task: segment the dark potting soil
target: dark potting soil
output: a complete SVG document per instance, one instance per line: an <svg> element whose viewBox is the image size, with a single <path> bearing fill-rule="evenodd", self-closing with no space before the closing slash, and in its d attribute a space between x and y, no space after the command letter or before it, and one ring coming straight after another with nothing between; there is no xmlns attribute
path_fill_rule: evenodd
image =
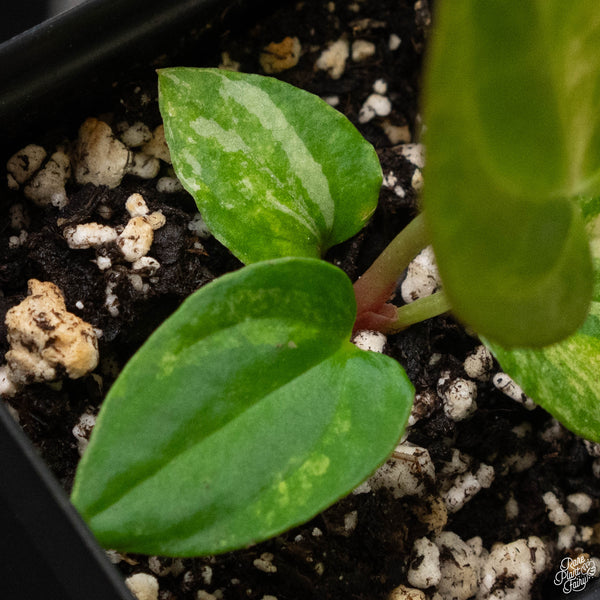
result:
<svg viewBox="0 0 600 600"><path fill-rule="evenodd" d="M146 338L190 293L222 274L243 266L213 237L199 239L187 226L197 209L187 192L158 193L155 179L146 180L127 175L118 189L68 183L68 203L63 209L36 207L19 192L1 189L0 220L0 365L8 348L3 315L26 296L29 278L54 282L64 294L68 309L101 331L100 364L95 373L76 380L64 378L55 384L32 383L8 400L22 426L66 490L71 487L79 455L72 429L85 411L96 412L120 369ZM385 351L404 366L419 393L431 393L436 402L408 432L408 441L427 449L438 473L443 471L456 449L473 459L468 469L474 473L481 464L494 466L495 478L489 488L480 490L457 512L448 514L444 531L453 531L463 540L480 537L484 548L533 536L543 538L552 556L545 574L528 597L549 599L555 590L551 580L563 556L584 552L598 556L600 487L592 472L592 458L579 438L559 428L557 435L542 437L538 434L552 426L552 418L538 407L531 412L499 391L488 378L477 382L477 410L471 418L453 422L446 414L438 394L441 379L466 378L463 361L480 343L450 317L438 317L388 338ZM300 63L276 76L326 98L337 97L337 106L376 148L388 183L382 189L379 206L368 226L352 239L330 251L327 257L355 280L418 211L417 166L403 155L397 140L391 139L384 126L406 127L404 142L418 142L421 127L418 100L422 62L431 16L426 1L331 2L310 0L283 7L238 32L226 31L201 55L189 54L179 62L190 66L218 66L224 51L247 72L261 72L259 54L266 45L296 35L303 46ZM314 599L382 599L407 581L414 541L440 531L430 523L432 500L441 490L429 481L426 495L398 498L387 488L348 496L303 526L254 547L216 557L182 560L128 555L117 563L124 575L146 571L159 579L161 600ZM106 249L113 267L102 272L94 262L95 250L70 250L62 234L65 226L98 221L115 226L126 224L125 200L134 192L142 194L151 211L163 211L167 224L156 231L150 254L162 265L143 292L132 285L130 265L115 250ZM142 121L152 128L161 123L156 102L156 80L153 70L138 68L114 86L115 103L102 108L109 123ZM542 495L552 491L563 505L568 494L582 492L593 498L593 508L579 518L578 527L594 527L594 533L566 548L555 549L560 526L551 521ZM313 66L328 44L341 38L374 42L375 53L361 61L349 58L339 80ZM361 124L358 115L376 80L386 81L392 112ZM10 227L9 208L22 203L30 220L26 241L16 248L9 239L19 234ZM57 143L73 137L80 123L74 123L71 131L44 133L29 142L44 143L50 154ZM105 304L108 283L119 300L118 314L111 313ZM402 40L395 50L389 40L393 34ZM516 503L519 511L507 513L508 502ZM509 589L514 585L509 576L503 584Z"/></svg>

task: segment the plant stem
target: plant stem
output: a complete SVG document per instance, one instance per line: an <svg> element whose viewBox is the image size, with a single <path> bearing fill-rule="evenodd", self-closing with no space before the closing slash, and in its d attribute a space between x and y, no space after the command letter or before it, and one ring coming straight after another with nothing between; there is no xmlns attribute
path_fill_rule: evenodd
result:
<svg viewBox="0 0 600 600"><path fill-rule="evenodd" d="M401 306L397 308L397 318L389 327L389 332L397 332L417 323L444 313L451 309L451 305L443 291L439 291L429 296L415 300L414 302Z"/></svg>
<svg viewBox="0 0 600 600"><path fill-rule="evenodd" d="M354 287L357 303L358 314L372 310L377 311L390 297L399 278L412 259L424 248L429 244L422 212L406 227L398 234L371 266L355 283Z"/></svg>

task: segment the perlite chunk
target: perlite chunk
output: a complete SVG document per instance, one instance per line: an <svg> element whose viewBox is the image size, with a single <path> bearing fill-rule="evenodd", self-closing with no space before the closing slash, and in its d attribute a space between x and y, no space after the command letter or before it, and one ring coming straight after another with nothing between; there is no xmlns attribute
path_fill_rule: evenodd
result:
<svg viewBox="0 0 600 600"><path fill-rule="evenodd" d="M299 60L301 52L301 44L297 37L287 37L278 43L272 42L264 48L260 55L259 60L261 67L266 74L275 74L287 70L296 66Z"/></svg>
<svg viewBox="0 0 600 600"><path fill-rule="evenodd" d="M39 206L45 206L52 205L58 208L62 208L67 204L68 200L65 187L71 173L70 157L64 151L56 151L50 158L44 167L36 173L26 186L24 192L26 197L30 199Z"/></svg>
<svg viewBox="0 0 600 600"><path fill-rule="evenodd" d="M25 183L41 166L47 155L46 150L41 146L30 144L19 151L9 158L6 167L8 173L14 184L13 189L18 189L19 185Z"/></svg>
<svg viewBox="0 0 600 600"><path fill-rule="evenodd" d="M130 161L130 152L124 144L116 138L110 126L106 123L94 118L89 118L81 125L75 152L75 167L74 172L76 181L81 184L90 183L97 186L104 185L110 188L117 187L125 174Z"/></svg>
<svg viewBox="0 0 600 600"><path fill-rule="evenodd" d="M52 283L31 279L28 283L29 296L7 312L6 319L10 349L6 354L10 380L17 384L55 380L64 371L72 380L81 377L94 369L99 361L97 337L92 326L73 314L67 311L65 301L59 288Z"/></svg>

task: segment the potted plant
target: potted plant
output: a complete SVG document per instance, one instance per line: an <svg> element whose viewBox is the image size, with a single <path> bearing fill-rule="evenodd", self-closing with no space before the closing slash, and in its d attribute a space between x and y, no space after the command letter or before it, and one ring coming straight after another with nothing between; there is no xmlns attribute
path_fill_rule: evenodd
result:
<svg viewBox="0 0 600 600"><path fill-rule="evenodd" d="M309 564L322 552L309 584L295 577L297 598L311 586L324 597L335 589L360 594L430 597L491 597L499 587L522 598L537 592L561 550L569 561L567 581L585 586L596 563L577 548L594 548L595 480L591 469L596 446L582 443L538 409L530 416L506 397L536 407L504 372L492 377L492 350L525 390L567 425L594 440L597 436L597 393L589 367L597 361L589 245L572 202L556 197L594 191L593 142L573 155L571 138L551 137L555 168L548 172L530 147L526 156L537 160L534 173L501 149L528 124L528 140L538 138L548 125L527 107L543 106L542 118L568 100L544 96L525 84L535 57L547 52L550 68L536 73L545 85L564 76L564 52L550 51L539 41L561 21L559 11L528 21L534 40L514 49L522 59L508 73L501 57L493 69L495 28L518 31L522 16L473 9L467 2L456 12L442 8L425 94L430 150L424 214L403 230L353 287L334 261L354 278L361 274L378 213L363 234L358 232L373 212L381 177L378 160L353 127L320 100L274 80L214 70L161 70L161 105L170 155L178 177L195 199L211 232L249 267L227 258L235 272L200 288L143 346L111 389L75 484L73 499L104 544L131 551L182 556L218 553L268 537L302 522L360 483L393 449L409 413L412 387L395 360L354 348L348 341L351 330L376 329L388 334L388 353L405 364L418 390L407 439L362 490L319 517L332 546L321 551L311 542L321 529L315 525L243 552L201 562L205 587L194 592L239 593L239 583L216 584L212 572L227 573L233 556L251 558L253 567L285 593L287 584L277 574L291 554L311 548ZM207 258L205 263L168 260L177 236L166 237L167 222L185 219L188 199L170 209L139 184L101 195L86 189L50 198L60 211L58 248L79 250L103 272L104 337L128 341L127 357L147 334L127 328L129 287L152 308L167 263L212 280L205 267L213 257L229 255L194 219L195 241L178 249ZM325 557L339 551L335 536L350 545L367 503L380 502L393 527L381 560L387 565L394 554L405 557L397 574L386 569L377 590L338 578L334 588ZM380 203L379 219L399 222L415 213L423 159L418 146L408 144L397 149L394 170L384 164L391 151L380 150L387 190L395 202ZM379 78L361 107L348 110L367 135L398 141L410 131L392 120L386 80ZM386 303L400 274L429 240L432 235L445 291L420 299L411 273L427 262L427 251L412 263L403 285L404 307ZM112 184L113 171L90 162L90 140L106 128L97 118L82 125L74 156L77 183ZM299 41L288 37L281 44L264 45L262 69L298 74ZM343 35L314 59L329 84L341 78L333 55L350 51ZM488 349L446 317L396 335L408 325L451 309L488 338ZM579 358L566 358L565 345L529 351L505 350L509 346L555 344L585 321L584 327L564 344L580 350ZM558 474L546 467L550 449L579 456L571 470ZM377 53L377 46L355 38L351 59L357 66ZM592 196L579 200L593 240L597 203ZM582 10L565 30L564 49L581 39ZM190 574L181 560L166 565L156 557L149 570ZM355 37L381 27L373 17L351 22ZM476 168L467 162L469 145L454 142L458 122L460 135L478 149ZM476 520L484 517L505 525L497 539ZM151 163L125 151L125 167ZM425 267L425 280L439 286L432 263ZM135 133L130 125L114 123L125 140ZM447 37L460 26L464 21L462 37L450 45ZM506 243L508 225L523 232ZM338 253L327 248L354 236ZM460 74L461 87L449 82L447 73ZM579 100L591 91L578 79ZM507 82L521 93L498 93ZM85 300L68 299L86 313ZM390 34L386 52L398 50ZM425 7L418 2L416 16L422 21ZM472 50L476 39L485 61ZM30 281L31 297L42 296ZM483 422L494 434L482 437ZM90 276L78 260L83 281ZM571 478L564 491L556 482ZM574 113L557 112L569 122ZM121 227L103 223L121 219Z"/></svg>

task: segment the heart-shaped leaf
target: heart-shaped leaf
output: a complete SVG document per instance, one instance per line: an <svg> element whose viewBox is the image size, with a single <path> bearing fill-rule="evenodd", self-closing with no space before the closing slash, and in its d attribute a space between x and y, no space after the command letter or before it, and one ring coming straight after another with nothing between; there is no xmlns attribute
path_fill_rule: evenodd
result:
<svg viewBox="0 0 600 600"><path fill-rule="evenodd" d="M584 323L592 292L592 263L576 196L582 193L597 193L600 185L600 19L594 2L565 3L561 0L520 1L517 10L511 2L459 0L440 3L430 58L425 97L428 158L425 193L425 210L445 290L456 314L478 332L507 347L547 345L564 338Z"/></svg>
<svg viewBox="0 0 600 600"><path fill-rule="evenodd" d="M600 442L600 386L598 379L600 372L600 216L600 197L582 202L583 213L591 240L595 269L593 301L590 312L583 326L573 335L561 342L539 350L506 350L497 345L487 343L503 368L522 388L526 393L567 427L584 438Z"/></svg>
<svg viewBox="0 0 600 600"><path fill-rule="evenodd" d="M108 547L151 554L190 555L219 553L264 539L306 520L351 490L375 469L394 448L409 414L414 390L398 363L386 356L359 350L348 341L356 313L351 282L342 271L323 261L304 258L286 258L252 265L218 279L195 293L156 331L126 366L104 403L87 450L78 469L72 499L102 544Z"/></svg>
<svg viewBox="0 0 600 600"><path fill-rule="evenodd" d="M373 148L344 116L316 96L273 78L214 69L174 68L159 70L159 101L165 127L165 134L178 178L195 199L205 221L214 235L245 263L286 256L321 257L329 247L352 236L362 228L375 209L382 176L377 156Z"/></svg>

